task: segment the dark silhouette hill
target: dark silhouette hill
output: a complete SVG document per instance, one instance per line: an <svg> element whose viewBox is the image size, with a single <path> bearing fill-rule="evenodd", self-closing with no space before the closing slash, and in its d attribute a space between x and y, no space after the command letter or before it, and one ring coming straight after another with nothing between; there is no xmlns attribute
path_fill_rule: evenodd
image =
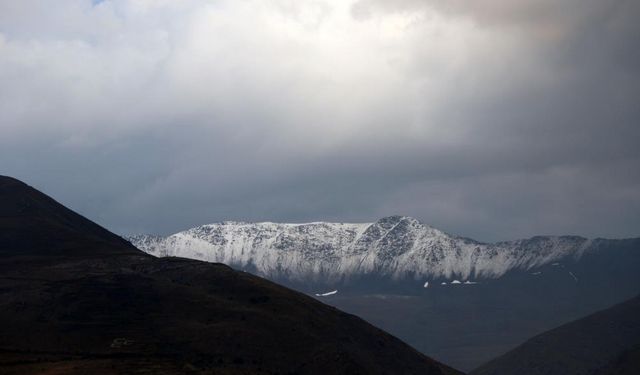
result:
<svg viewBox="0 0 640 375"><path fill-rule="evenodd" d="M528 375L595 375L640 374L640 296L546 332L533 338L511 351L491 361L471 373L474 375L507 375L511 374Z"/></svg>
<svg viewBox="0 0 640 375"><path fill-rule="evenodd" d="M126 241L64 207L45 195L15 179L0 176L0 374L115 374L245 374L249 373L278 374L373 374L392 373L415 374L455 374L459 372L426 357L394 337L353 316L323 304L310 297L249 274L233 270L227 266L177 258L154 258L137 250Z"/></svg>
<svg viewBox="0 0 640 375"><path fill-rule="evenodd" d="M123 253L128 254L139 254L127 241L65 207L46 195L14 178L4 176L0 176L0 256L68 256L75 255L86 256L90 255Z"/></svg>

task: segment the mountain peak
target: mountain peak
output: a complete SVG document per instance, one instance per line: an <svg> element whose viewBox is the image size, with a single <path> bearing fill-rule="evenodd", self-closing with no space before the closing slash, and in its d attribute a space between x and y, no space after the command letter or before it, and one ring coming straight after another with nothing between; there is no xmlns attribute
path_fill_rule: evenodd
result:
<svg viewBox="0 0 640 375"><path fill-rule="evenodd" d="M27 185L22 182L19 180L9 176L1 175L0 176L0 188L2 188L6 186L17 185L21 185L26 187Z"/></svg>
<svg viewBox="0 0 640 375"><path fill-rule="evenodd" d="M378 222L385 223L397 223L405 219L412 219L410 218L405 216L399 215L393 215L389 216L383 217L378 220Z"/></svg>
<svg viewBox="0 0 640 375"><path fill-rule="evenodd" d="M104 250L108 246L111 252L115 250L131 253L139 253L133 246L123 239L82 216L70 210L46 195L26 184L14 178L6 176L0 176L0 219L4 230L0 234L0 256L7 256L32 255L36 253L40 255L81 254L86 251L96 252Z"/></svg>

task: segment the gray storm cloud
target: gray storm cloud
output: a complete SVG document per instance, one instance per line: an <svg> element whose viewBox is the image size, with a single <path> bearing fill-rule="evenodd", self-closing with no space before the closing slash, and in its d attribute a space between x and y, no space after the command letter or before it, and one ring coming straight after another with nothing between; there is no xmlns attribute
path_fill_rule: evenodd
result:
<svg viewBox="0 0 640 375"><path fill-rule="evenodd" d="M368 221L389 214L408 214L449 232L485 240L506 239L541 234L573 234L615 237L640 236L640 105L640 27L637 22L640 7L635 1L390 1L372 0L350 1L124 1L61 0L57 2L0 0L0 173L20 177L118 233L168 233L194 225L222 220L308 221L313 220Z"/></svg>

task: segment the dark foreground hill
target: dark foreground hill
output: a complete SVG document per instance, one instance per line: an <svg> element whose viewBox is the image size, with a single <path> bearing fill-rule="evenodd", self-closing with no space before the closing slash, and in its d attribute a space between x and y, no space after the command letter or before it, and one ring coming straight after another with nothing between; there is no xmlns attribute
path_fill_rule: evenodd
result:
<svg viewBox="0 0 640 375"><path fill-rule="evenodd" d="M609 375L640 374L640 295L630 300L534 337L515 349L473 371L473 375L543 375Z"/></svg>
<svg viewBox="0 0 640 375"><path fill-rule="evenodd" d="M323 304L311 298L249 274L235 271L227 266L177 258L158 259L144 254L117 236L67 209L43 194L12 178L0 176L0 374L91 374L136 373L143 374L204 373L240 374L249 373L388 373L453 374L457 372L426 357L397 339L355 317Z"/></svg>

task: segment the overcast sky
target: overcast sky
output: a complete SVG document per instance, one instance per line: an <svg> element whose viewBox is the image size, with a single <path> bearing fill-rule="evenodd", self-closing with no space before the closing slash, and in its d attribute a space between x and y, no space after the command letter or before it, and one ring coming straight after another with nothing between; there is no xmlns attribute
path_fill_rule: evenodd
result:
<svg viewBox="0 0 640 375"><path fill-rule="evenodd" d="M640 2L633 0L476 0L326 0L197 1L147 0L0 0L0 174L16 176L117 233L171 233L196 225L224 220L269 221L370 221L391 214L410 215L448 232L488 241L549 234L619 237L640 236Z"/></svg>

